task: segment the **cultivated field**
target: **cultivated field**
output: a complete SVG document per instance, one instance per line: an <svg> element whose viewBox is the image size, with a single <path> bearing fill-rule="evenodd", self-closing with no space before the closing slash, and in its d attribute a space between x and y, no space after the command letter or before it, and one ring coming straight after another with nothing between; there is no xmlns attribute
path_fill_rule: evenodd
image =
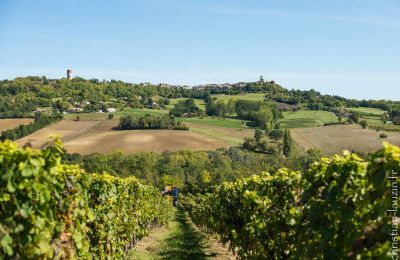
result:
<svg viewBox="0 0 400 260"><path fill-rule="evenodd" d="M299 146L305 149L310 149L317 148L321 150L326 154L340 153L345 150L360 152L373 152L382 147L382 142L385 141L395 145L400 145L400 133L385 132L388 134L388 138L383 139L378 136L383 132L376 132L375 130L363 129L357 125L336 125L334 126L327 126L311 128L304 128L292 129L291 132L292 137Z"/></svg>
<svg viewBox="0 0 400 260"><path fill-rule="evenodd" d="M27 125L33 122L35 120L31 118L22 118L20 119L0 119L0 132L5 130L14 128L22 124Z"/></svg>
<svg viewBox="0 0 400 260"><path fill-rule="evenodd" d="M334 122L338 121L337 117L332 113L327 111L313 110L301 110L294 112L283 112L283 119L279 120L282 128L295 128L314 127L321 126L325 123Z"/></svg>
<svg viewBox="0 0 400 260"><path fill-rule="evenodd" d="M73 153L75 152L83 154L98 153L109 153L117 150L122 151L127 153L145 151L161 152L167 150L171 151L184 150L210 150L222 147L228 147L234 144L238 144L242 141L244 137L253 135L253 131L248 129L243 130L239 129L224 127L202 125L202 124L189 123L191 131L151 130L131 130L121 131L111 129L118 124L117 120L94 121L82 120L84 121L62 120L62 121L43 129L18 141L22 146L29 141L33 147L40 148L46 143L50 134L56 134L60 136L68 152Z"/></svg>

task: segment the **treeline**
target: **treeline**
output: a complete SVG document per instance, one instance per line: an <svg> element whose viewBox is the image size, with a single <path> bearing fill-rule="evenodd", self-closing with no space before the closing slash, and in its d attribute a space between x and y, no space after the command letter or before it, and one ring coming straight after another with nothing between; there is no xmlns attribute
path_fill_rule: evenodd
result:
<svg viewBox="0 0 400 260"><path fill-rule="evenodd" d="M254 153L237 147L231 147L227 149L220 149L212 151L183 151L158 153L148 152L141 152L133 154L125 154L118 152L107 155L103 154L93 154L83 156L79 154L65 154L62 161L67 164L78 164L84 169L89 172L98 172L105 171L120 177L134 176L144 183L154 185L162 189L167 184L173 184L181 188L184 193L189 192L193 193L210 191L211 187L226 181L235 181L237 178L246 177L265 170L271 171L275 171L280 168L285 167L295 170L303 170L308 168L311 163L321 157L321 153L317 150L311 150L305 154L298 154L292 153L289 158L277 153L269 154Z"/></svg>
<svg viewBox="0 0 400 260"><path fill-rule="evenodd" d="M147 115L138 118L131 115L126 116L121 118L119 124L117 128L119 130L125 130L146 129L157 129L180 130L188 130L189 128L181 122L176 120L174 116L170 115L155 116L147 114Z"/></svg>
<svg viewBox="0 0 400 260"><path fill-rule="evenodd" d="M16 148L14 144L7 141L0 144L1 169L0 198L1 238L0 249L1 258L10 259L123 259L127 252L135 245L138 240L147 235L150 228L167 223L171 211L172 203L167 197L162 197L157 188L140 184L135 177L120 178L105 174L86 173L77 166L69 166L60 164L60 152L62 148L58 140L52 147L42 151L38 150Z"/></svg>
<svg viewBox="0 0 400 260"><path fill-rule="evenodd" d="M63 118L61 114L52 115L52 116L45 115L38 113L35 117L34 122L31 123L27 125L22 124L17 127L3 131L1 132L0 137L0 141L9 140L16 140L23 137L31 134L42 128L46 127L56 122L57 122Z"/></svg>
<svg viewBox="0 0 400 260"><path fill-rule="evenodd" d="M103 109L105 105L119 108L125 106L136 108L150 107L156 103L161 106L169 104L169 99L185 97L203 98L203 93L187 88L179 87L167 87L160 85L154 85L145 83L139 84L133 84L115 80L110 81L94 79L88 80L80 78L75 78L71 80L61 79L49 79L45 77L22 77L12 80L4 80L0 81L0 118L5 117L26 117L31 115L36 109L36 107L54 107L59 112L63 112L69 107L76 106L85 108L85 111L94 112Z"/></svg>
<svg viewBox="0 0 400 260"><path fill-rule="evenodd" d="M342 107L369 107L380 108L388 112L393 122L398 122L397 118L400 113L400 102L385 100L360 100L348 99L334 95L324 95L312 89L307 91L286 89L272 81L234 84L229 87L222 87L210 86L200 89L175 86L155 85L147 83L133 84L115 80L108 81L104 80L75 78L71 80L61 79L49 79L45 77L23 77L12 80L0 80L0 117L30 117L37 107L53 107L56 111L61 112L72 106L83 108L86 112L93 112L110 107L120 108L124 107L141 108L145 107L162 108L169 104L171 98L184 98L207 99L210 94L226 94L230 95L244 93L265 93L266 100L275 101L287 104L297 105L304 104L308 109L319 110L329 110ZM221 101L210 105L208 110L210 114L221 116L229 114L232 110L232 105L223 106ZM184 106L177 110L175 115L186 113L193 113L193 111L181 111Z"/></svg>
<svg viewBox="0 0 400 260"><path fill-rule="evenodd" d="M399 200L397 196L397 175L400 170L400 151L398 147L385 144L385 148L372 155L369 161L364 161L356 155L349 153L343 157L337 156L322 159L312 164L311 168L303 173L281 169L271 174L266 172L233 182L224 183L205 195L198 194L181 199L181 204L198 226L211 233L217 234L224 243L230 243L230 247L245 259L388 259L397 256L397 242L400 237L397 231L396 213Z"/></svg>

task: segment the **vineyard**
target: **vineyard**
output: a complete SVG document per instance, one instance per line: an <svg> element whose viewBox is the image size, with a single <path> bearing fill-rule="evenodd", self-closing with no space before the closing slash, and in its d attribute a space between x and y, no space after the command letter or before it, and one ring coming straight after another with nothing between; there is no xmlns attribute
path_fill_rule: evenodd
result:
<svg viewBox="0 0 400 260"><path fill-rule="evenodd" d="M184 196L180 203L192 220L202 231L215 236L242 259L339 259L390 258L398 239L396 214L398 205L397 186L397 175L400 171L400 147L385 144L383 149L371 155L367 161L352 153L320 159L305 173L281 169L272 174L266 172L216 186L211 193ZM166 224L170 221L171 201L161 195L155 187L140 184L134 177L120 178L107 174L87 173L76 165L65 165L61 163L62 145L57 138L44 150L17 147L16 143L6 141L0 144L1 183L0 188L0 255L18 259L46 258L89 259L123 259L142 237L147 236L153 227ZM190 229L186 228L179 232L184 235ZM182 222L183 227L191 225Z"/></svg>
<svg viewBox="0 0 400 260"><path fill-rule="evenodd" d="M50 148L43 150L36 150L29 148L18 148L16 144L9 141L0 143L0 173L1 177L0 188L0 256L6 256L18 259L44 259L48 258L87 259L121 259L135 244L139 239L145 236L152 227L165 224L168 220L171 204L169 200L162 197L156 188L140 184L134 177L122 179L105 173L101 174L94 174L86 173L77 166L69 166L61 164L60 159L62 148L60 141L56 139Z"/></svg>
<svg viewBox="0 0 400 260"><path fill-rule="evenodd" d="M188 211L194 223L207 232L217 235L222 242L230 244L230 248L243 258L282 259L338 259L391 258L391 250L397 248L398 235L396 214L398 202L397 189L397 175L400 171L400 149L385 143L385 148L373 154L369 161L364 161L355 154L347 153L344 157L336 156L322 159L314 163L310 170L304 173L289 171L283 168L274 174L264 173L230 183L225 183L215 188L213 193L202 195L188 195L183 201L183 208Z"/></svg>

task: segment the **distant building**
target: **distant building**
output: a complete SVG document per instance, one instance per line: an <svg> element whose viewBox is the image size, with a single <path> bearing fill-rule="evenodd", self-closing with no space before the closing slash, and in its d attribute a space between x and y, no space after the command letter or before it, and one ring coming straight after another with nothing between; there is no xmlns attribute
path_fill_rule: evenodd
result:
<svg viewBox="0 0 400 260"><path fill-rule="evenodd" d="M73 70L69 69L67 71L67 80L70 80L72 77L72 71Z"/></svg>

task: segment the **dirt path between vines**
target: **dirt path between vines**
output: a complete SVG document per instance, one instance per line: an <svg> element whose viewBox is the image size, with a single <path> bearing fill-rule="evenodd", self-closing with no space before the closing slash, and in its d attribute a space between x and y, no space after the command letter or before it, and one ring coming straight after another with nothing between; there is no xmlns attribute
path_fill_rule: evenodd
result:
<svg viewBox="0 0 400 260"><path fill-rule="evenodd" d="M179 260L188 259L194 260L201 259L212 259L223 260L235 259L235 258L225 245L224 246L220 243L197 229L191 221L185 212L177 210L174 214L174 216L167 227L157 228L151 231L149 235L141 240L130 253L127 258L133 260L173 259Z"/></svg>

